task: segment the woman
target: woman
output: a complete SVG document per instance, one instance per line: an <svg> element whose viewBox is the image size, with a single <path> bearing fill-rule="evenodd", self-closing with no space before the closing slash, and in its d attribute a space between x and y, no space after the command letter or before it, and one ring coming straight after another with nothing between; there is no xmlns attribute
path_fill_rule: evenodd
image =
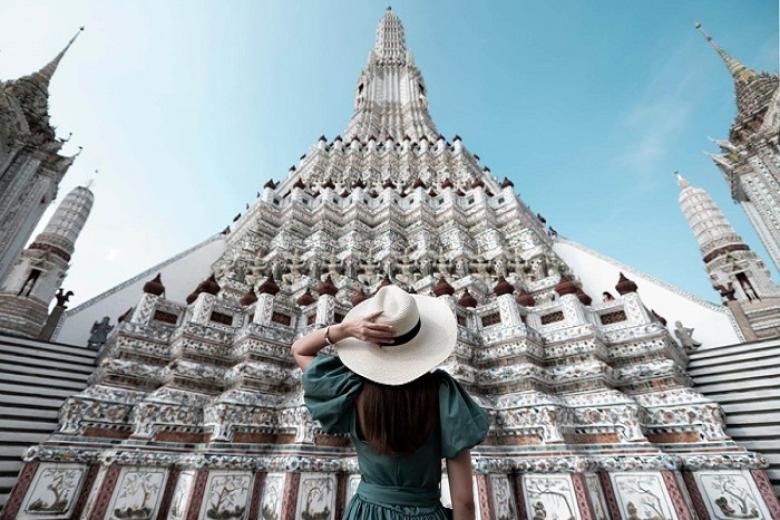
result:
<svg viewBox="0 0 780 520"><path fill-rule="evenodd" d="M453 378L441 370L431 371L452 353L457 339L457 325L453 313L443 300L427 296L411 295L393 285L381 288L375 295L352 308L341 323L313 331L292 344L292 352L301 369L305 404L326 433L349 434L357 452L361 481L345 512L344 520L446 520L473 520L475 512L470 449L484 439L489 427L489 417ZM446 510L440 503L441 458L446 461L453 511ZM339 357L316 354L328 344L334 344Z"/></svg>

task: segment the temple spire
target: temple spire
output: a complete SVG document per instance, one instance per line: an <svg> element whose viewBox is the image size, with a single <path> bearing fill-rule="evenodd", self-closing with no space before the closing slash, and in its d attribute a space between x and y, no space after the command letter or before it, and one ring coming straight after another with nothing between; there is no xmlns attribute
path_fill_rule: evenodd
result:
<svg viewBox="0 0 780 520"><path fill-rule="evenodd" d="M427 94L423 78L406 46L403 26L399 18L390 7L384 13L377 28L375 43L369 54L368 65L360 75L355 96L355 110L343 138L347 141L357 138L366 142L371 136L380 140L391 138L399 141L407 137L414 142L424 136L433 143L439 134L428 112Z"/></svg>
<svg viewBox="0 0 780 520"><path fill-rule="evenodd" d="M724 62L733 78L737 81L742 81L746 82L756 77L756 73L735 59L719 46L712 36L709 35L702 27L701 22L695 22L694 26L705 38L718 54Z"/></svg>
<svg viewBox="0 0 780 520"><path fill-rule="evenodd" d="M680 189L684 189L688 187L689 187L688 181L677 171L674 172L674 173L677 179L678 184L680 188Z"/></svg>
<svg viewBox="0 0 780 520"><path fill-rule="evenodd" d="M373 51L375 56L379 62L391 63L396 62L403 62L406 57L406 50L404 30L399 17L395 15L391 7L388 7L377 28L375 45Z"/></svg>
<svg viewBox="0 0 780 520"><path fill-rule="evenodd" d="M61 60L75 41L84 28L82 25L67 44L53 59L37 72L32 75L34 76L38 76L43 83L47 86L51 80Z"/></svg>

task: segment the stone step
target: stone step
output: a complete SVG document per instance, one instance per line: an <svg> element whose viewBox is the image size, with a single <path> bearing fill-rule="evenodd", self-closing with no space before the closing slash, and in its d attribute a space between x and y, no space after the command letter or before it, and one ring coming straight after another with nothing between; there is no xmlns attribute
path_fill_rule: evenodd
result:
<svg viewBox="0 0 780 520"><path fill-rule="evenodd" d="M46 398L51 398L58 397L65 398L77 392L73 390L60 389L37 386L1 383L0 383L0 396L5 392L9 392L26 395L39 396Z"/></svg>
<svg viewBox="0 0 780 520"><path fill-rule="evenodd" d="M0 405L13 405L21 407L25 407L45 409L53 409L57 410L61 407L65 400L63 397L54 397L50 398L23 396L24 395L15 395L11 393L5 393L8 391L3 391L1 383L0 386Z"/></svg>
<svg viewBox="0 0 780 520"><path fill-rule="evenodd" d="M57 427L57 421L36 421L13 419L0 419L0 432L5 431L29 431L31 430L47 432L51 432Z"/></svg>
<svg viewBox="0 0 780 520"><path fill-rule="evenodd" d="M0 431L0 442L11 442L26 443L28 448L30 445L40 443L47 439L51 432L51 430L47 430L42 433L35 433L12 431Z"/></svg>
<svg viewBox="0 0 780 520"><path fill-rule="evenodd" d="M778 366L771 366L764 368L755 368L751 370L740 371L736 372L722 373L704 376L694 376L697 385L703 386L714 383L729 381L738 381L771 377L776 378L777 382L780 383L780 365Z"/></svg>
<svg viewBox="0 0 780 520"><path fill-rule="evenodd" d="M778 353L765 357L753 357L748 360L731 361L720 364L692 367L689 364L688 371L689 375L696 378L708 375L737 372L755 369L774 367L780 366L780 348Z"/></svg>
<svg viewBox="0 0 780 520"><path fill-rule="evenodd" d="M727 415L743 412L756 412L774 410L780 415L780 399L752 400L747 399L743 401L735 400L733 402L722 404L723 409Z"/></svg>
<svg viewBox="0 0 780 520"><path fill-rule="evenodd" d="M21 417L28 417L32 420L43 421L57 421L59 413L57 409L45 409L29 407L18 407L0 405L0 418Z"/></svg>
<svg viewBox="0 0 780 520"><path fill-rule="evenodd" d="M73 355L65 353L52 352L31 348L5 344L0 343L0 352L8 354L14 354L23 356L34 359L54 359L71 362L78 365L89 366L94 365L95 361L94 358Z"/></svg>
<svg viewBox="0 0 780 520"><path fill-rule="evenodd" d="M736 425L763 424L780 424L780 413L773 411L775 412L761 413L748 413L727 415L727 424L731 426Z"/></svg>
<svg viewBox="0 0 780 520"><path fill-rule="evenodd" d="M18 473L18 472L22 465L21 459L17 460L0 460L0 473Z"/></svg>
<svg viewBox="0 0 780 520"><path fill-rule="evenodd" d="M715 382L707 384L701 384L698 379L694 379L696 390L704 394L713 399L718 400L711 394L721 394L737 392L742 393L751 390L768 390L767 397L775 397L780 394L780 382L776 376L767 377L752 379L746 379L738 381L730 380L726 382Z"/></svg>
<svg viewBox="0 0 780 520"><path fill-rule="evenodd" d="M693 362L703 359L747 352L758 352L762 350L775 348L778 344L778 339L761 340L750 343L735 344L712 348L697 351L689 355L689 359Z"/></svg>
<svg viewBox="0 0 780 520"><path fill-rule="evenodd" d="M22 355L3 353L0 349L0 362L10 363L15 365L36 366L57 369L62 369L69 372L82 374L89 374L94 370L95 366L91 364L75 363L66 362L59 360L49 359L33 358Z"/></svg>
<svg viewBox="0 0 780 520"><path fill-rule="evenodd" d="M30 447L28 445L20 444L9 444L5 445L0 445L0 458L9 459L17 458L21 458L22 454Z"/></svg>
<svg viewBox="0 0 780 520"><path fill-rule="evenodd" d="M688 366L689 370L695 370L700 368L728 363L775 357L780 358L780 345L772 345L761 349L755 350L741 351L736 353L706 357L695 357L692 355Z"/></svg>
<svg viewBox="0 0 780 520"><path fill-rule="evenodd" d="M37 387L59 388L65 390L70 389L71 394L86 387L84 382L70 381L66 380L16 374L5 374L0 371L0 378L5 381L19 385L24 384Z"/></svg>
<svg viewBox="0 0 780 520"><path fill-rule="evenodd" d="M0 335L0 346L11 345L36 351L49 352L53 354L65 354L74 355L85 358L93 359L97 357L97 352L83 347L71 346L59 343L46 342L38 340L28 339L4 335Z"/></svg>
<svg viewBox="0 0 780 520"><path fill-rule="evenodd" d="M743 438L749 438L753 439L759 437L780 437L780 423L776 424L742 426L732 427L730 426L726 429L728 434L738 441Z"/></svg>
<svg viewBox="0 0 780 520"><path fill-rule="evenodd" d="M709 398L721 404L736 402L745 403L762 401L768 399L776 398L780 393L777 388L765 388L737 390L730 392L725 392L718 390L713 392L708 389L697 386L696 390L702 393Z"/></svg>
<svg viewBox="0 0 780 520"><path fill-rule="evenodd" d="M11 364L0 361L0 374L9 374L2 378L7 379L13 375L18 374L22 374L34 376L48 377L57 380L71 381L81 383L85 386L90 374L85 372L79 373L75 373L71 371L55 370L44 368L19 364Z"/></svg>

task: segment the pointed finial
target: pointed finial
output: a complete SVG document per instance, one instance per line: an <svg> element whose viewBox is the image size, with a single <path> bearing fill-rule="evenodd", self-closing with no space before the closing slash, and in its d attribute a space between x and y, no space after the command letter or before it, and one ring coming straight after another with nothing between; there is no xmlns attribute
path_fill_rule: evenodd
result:
<svg viewBox="0 0 780 520"><path fill-rule="evenodd" d="M676 170L675 169L674 174L677 178L678 184L681 189L685 189L685 188L689 187L689 185L686 179Z"/></svg>
<svg viewBox="0 0 780 520"><path fill-rule="evenodd" d="M754 72L732 57L724 50L720 47L713 37L708 34L702 27L701 23L698 21L694 23L694 27L701 33L722 59L726 65L730 73L735 80L748 81L756 76Z"/></svg>
<svg viewBox="0 0 780 520"><path fill-rule="evenodd" d="M96 169L85 184L84 187L88 189L91 189L95 184L95 177L99 171Z"/></svg>
<svg viewBox="0 0 780 520"><path fill-rule="evenodd" d="M60 61L75 41L80 33L84 30L84 26L81 26L67 44L55 57L55 58L36 73L42 78L46 85L48 85L56 70Z"/></svg>

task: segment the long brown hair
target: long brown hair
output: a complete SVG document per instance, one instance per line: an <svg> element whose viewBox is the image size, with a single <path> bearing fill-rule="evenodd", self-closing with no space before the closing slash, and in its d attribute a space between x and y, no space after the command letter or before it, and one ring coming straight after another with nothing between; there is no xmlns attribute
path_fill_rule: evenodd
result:
<svg viewBox="0 0 780 520"><path fill-rule="evenodd" d="M363 387L356 400L357 424L359 432L372 449L378 453L389 455L401 455L413 453L426 439L439 422L438 403L438 375L430 372L410 382L399 386L383 385L367 380L363 380Z"/></svg>

